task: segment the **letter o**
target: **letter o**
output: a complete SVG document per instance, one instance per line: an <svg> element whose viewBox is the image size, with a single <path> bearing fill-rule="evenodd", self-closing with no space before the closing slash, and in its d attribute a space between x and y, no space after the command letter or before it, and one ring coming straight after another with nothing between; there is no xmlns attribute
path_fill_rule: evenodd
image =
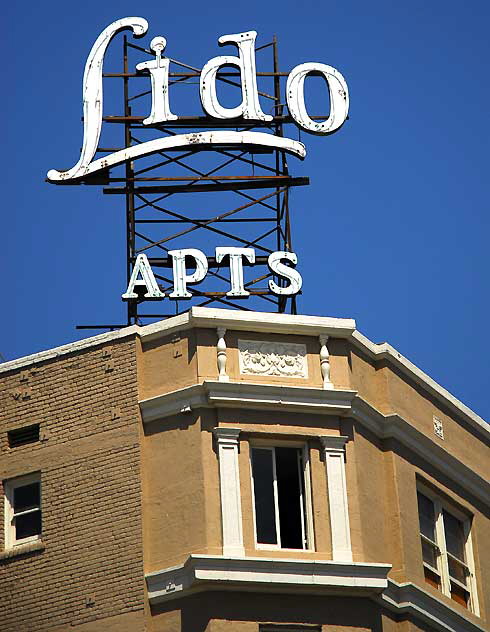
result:
<svg viewBox="0 0 490 632"><path fill-rule="evenodd" d="M311 133L323 135L332 133L341 127L347 118L349 106L349 96L346 82L342 74L333 67L324 64L311 62L298 65L291 72L288 77L286 89L287 106L292 117L299 126ZM312 73L321 74L325 79L328 85L330 100L330 114L324 122L317 122L310 118L307 112L304 97L304 83L307 76Z"/></svg>

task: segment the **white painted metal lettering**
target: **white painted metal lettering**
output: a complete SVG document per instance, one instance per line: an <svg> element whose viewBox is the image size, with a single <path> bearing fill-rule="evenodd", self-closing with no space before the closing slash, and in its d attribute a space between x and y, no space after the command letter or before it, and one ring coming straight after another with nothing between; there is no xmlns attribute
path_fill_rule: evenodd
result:
<svg viewBox="0 0 490 632"><path fill-rule="evenodd" d="M126 292L121 297L126 300L138 298L138 294L134 291L136 287L146 287L146 292L143 298L150 299L159 299L164 298L165 295L159 288L152 270L146 255L143 253L137 256L136 260ZM141 275L141 279L137 278Z"/></svg>
<svg viewBox="0 0 490 632"><path fill-rule="evenodd" d="M132 146L91 162L89 165L78 168L76 172L72 170L64 172L60 172L52 170L48 172L48 179L53 182L57 182L91 175L103 169L117 166L134 159L173 149L199 146L205 148L214 145L224 145L240 147L246 145L279 149L302 159L306 156L306 148L301 142L282 137L273 136L264 132L240 132L229 130L223 131L216 131L180 134L168 137L162 137Z"/></svg>
<svg viewBox="0 0 490 632"><path fill-rule="evenodd" d="M67 180L87 175L89 166L95 154L100 136L102 125L103 101L103 86L102 81L103 63L106 50L110 42L116 34L125 29L131 29L136 37L144 36L148 28L148 23L144 18L134 17L128 17L116 21L111 24L99 35L90 52L86 63L83 80L83 97L84 131L83 144L79 160L71 169L64 171L50 170L47 175L48 180L53 181Z"/></svg>
<svg viewBox="0 0 490 632"><path fill-rule="evenodd" d="M316 134L331 134L341 127L347 118L349 106L349 98L347 85L341 73L334 68L325 64L317 63L305 63L295 67L288 76L286 91L287 102L290 114L298 125L307 131ZM304 97L304 81L309 74L321 74L328 84L330 100L330 113L328 119L322 122L317 122L310 118L307 112Z"/></svg>
<svg viewBox="0 0 490 632"><path fill-rule="evenodd" d="M239 57L227 55L215 57L207 62L201 71L200 84L200 94L202 106L206 113L217 119L230 119L240 117L252 120L270 121L274 117L263 113L260 106L256 78L255 49L255 41L257 34L254 30L244 33L225 35L218 39L219 45L232 44L238 46ZM218 72L222 67L231 65L239 68L241 76L242 90L242 103L234 108L224 108L219 102L216 89L216 77Z"/></svg>
<svg viewBox="0 0 490 632"><path fill-rule="evenodd" d="M173 268L174 290L169 296L172 298L191 298L192 294L187 289L187 284L198 283L204 279L208 270L208 262L206 257L203 252L197 249L190 248L186 249L169 251L168 254L173 258ZM186 257L193 257L195 264L195 271L188 275L185 261Z"/></svg>
<svg viewBox="0 0 490 632"><path fill-rule="evenodd" d="M114 36L122 30L131 28L135 37L144 36L149 26L144 18L128 17L113 22L98 37L87 58L83 81L83 99L84 131L83 144L79 160L72 168L64 171L53 169L48 172L47 177L49 181L58 183L85 177L143 156L180 147L198 147L206 149L213 145L241 146L246 145L269 147L282 150L303 159L307 153L303 144L290 138L275 136L267 132L220 130L182 134L150 140L115 152L93 161L97 149L102 127L103 103L103 66L106 50ZM217 120L240 118L267 122L273 119L272 115L264 113L260 106L256 75L255 48L256 31L221 36L218 40L220 44L234 44L238 49L239 56L224 55L213 58L204 65L200 75L200 94L202 105L206 113ZM292 119L306 131L317 134L329 134L339 129L347 118L349 103L348 89L343 76L333 67L319 63L306 63L298 66L292 70L287 80L286 99ZM151 79L151 112L143 122L147 126L179 118L169 110L169 59L162 56L166 46L166 39L159 35L151 41L150 46L155 55L155 59L139 63L136 68L141 71L148 71ZM307 113L304 97L304 81L309 74L319 74L324 77L328 84L330 98L330 115L324 122L314 122ZM216 89L217 73L225 65L232 65L240 70L242 98L240 105L230 108L223 107L219 102Z"/></svg>
<svg viewBox="0 0 490 632"><path fill-rule="evenodd" d="M206 255L200 250L191 248L168 251L172 261L174 288L169 297L173 299L187 299L192 298L192 294L186 287L190 284L196 284L204 280L208 271L208 261ZM216 262L221 263L228 255L230 266L230 283L231 289L225 295L232 297L247 297L250 293L245 289L243 273L243 256L251 264L255 263L255 250L251 248L217 247L215 251ZM160 289L146 255L142 253L137 256L127 290L121 297L126 300L138 298L138 294L135 290L136 286L147 288L143 298L152 299L160 299L166 296ZM298 271L280 262L285 259L297 264L297 256L293 253L280 251L270 254L269 259L269 266L272 272L289 280L290 284L286 287L280 287L273 282L269 281L271 290L276 293L290 295L298 293L302 284L302 279ZM187 274L186 258L193 260L194 272Z"/></svg>
<svg viewBox="0 0 490 632"><path fill-rule="evenodd" d="M221 428L214 428L213 433L216 437L218 448L221 505L223 545L223 556L240 557L245 555L243 540L241 501L238 454L238 449L240 428Z"/></svg>
<svg viewBox="0 0 490 632"><path fill-rule="evenodd" d="M289 261L296 266L297 262L297 257L295 253L283 251L277 251L268 256L268 266L273 273L286 279L291 283L286 287L279 287L273 280L269 280L269 288L274 294L281 295L294 295L300 292L302 285L302 278L299 272L283 263L281 262L285 260Z"/></svg>
<svg viewBox="0 0 490 632"><path fill-rule="evenodd" d="M227 296L236 297L246 297L251 294L244 288L243 267L243 262L242 257L245 257L251 264L255 263L255 251L251 248L225 247L217 247L215 252L217 264L222 262L225 257L229 255L231 290L226 293Z"/></svg>
<svg viewBox="0 0 490 632"><path fill-rule="evenodd" d="M140 71L144 70L148 70L151 76L152 94L152 102L151 111L150 116L143 120L143 125L148 125L178 119L178 116L171 113L169 103L169 86L168 79L170 60L167 58L162 58L162 54L166 47L166 38L159 36L153 39L150 44L150 48L155 52L155 60L144 62L137 64L136 69Z"/></svg>
<svg viewBox="0 0 490 632"><path fill-rule="evenodd" d="M348 506L346 485L345 464L345 447L348 437L342 436L321 436L320 439L323 447L326 470L332 546L332 555L333 561L346 562L352 562L352 555Z"/></svg>

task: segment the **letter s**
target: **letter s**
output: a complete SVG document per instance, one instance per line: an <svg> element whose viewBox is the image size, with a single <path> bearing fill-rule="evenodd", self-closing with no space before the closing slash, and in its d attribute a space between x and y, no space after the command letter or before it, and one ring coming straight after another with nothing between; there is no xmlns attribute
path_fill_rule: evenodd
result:
<svg viewBox="0 0 490 632"><path fill-rule="evenodd" d="M283 277L291 283L286 287L279 287L273 280L269 280L269 288L274 294L281 295L295 295L300 292L302 285L302 278L299 272L293 268L283 263L282 260L287 260L296 266L297 262L297 257L294 252L278 251L269 255L268 261L268 265L272 273L278 276Z"/></svg>

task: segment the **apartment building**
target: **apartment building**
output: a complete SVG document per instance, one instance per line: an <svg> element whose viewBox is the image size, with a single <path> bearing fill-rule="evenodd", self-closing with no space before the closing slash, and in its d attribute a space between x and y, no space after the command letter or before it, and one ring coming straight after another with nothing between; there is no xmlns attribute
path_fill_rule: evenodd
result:
<svg viewBox="0 0 490 632"><path fill-rule="evenodd" d="M359 332L353 320L192 307L189 312L145 327L131 326L0 365L0 430L1 510L5 518L0 534L0 629L4 632L143 632L479 632L490 629L490 472L489 425L388 344L374 344Z"/></svg>

